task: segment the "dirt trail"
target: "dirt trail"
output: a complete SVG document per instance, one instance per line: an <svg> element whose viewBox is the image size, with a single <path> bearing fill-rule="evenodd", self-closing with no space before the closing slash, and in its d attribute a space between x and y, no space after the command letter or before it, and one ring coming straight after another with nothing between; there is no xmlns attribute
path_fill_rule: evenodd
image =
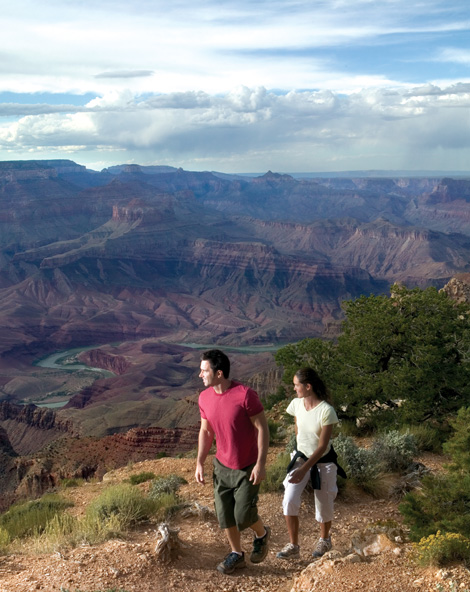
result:
<svg viewBox="0 0 470 592"><path fill-rule="evenodd" d="M281 509L282 493L260 495L260 514L272 530L271 549L265 562L239 570L233 575L225 576L215 570L216 565L228 551L225 539L214 519L204 521L194 516L187 518L177 517L171 525L179 528L179 537L183 544L179 558L171 564L163 565L156 559L157 524L149 524L133 532L124 539L112 540L98 546L83 546L68 551L49 554L34 554L26 546L20 553L0 558L0 592L60 591L75 592L157 592L171 590L190 592L288 592L293 588L295 578L311 563L310 554L318 535L318 529L314 519L313 496L307 495L304 500L301 517L301 558L291 563L276 559L275 554L286 542L286 531ZM393 592L419 591L434 592L439 584L450 591L452 582L456 590L470 590L470 573L459 566L449 570L421 569L409 563L406 558L407 545L401 545L398 551L390 551L361 563L338 563L332 566L326 561L312 576L317 581L309 587L297 587L295 592L343 592L355 590ZM132 474L149 471L159 474L177 473L189 481L180 491L185 498L211 508L213 499L210 485L200 486L193 481L194 460L165 458L136 464L107 475L104 482L84 485L64 491L75 501L74 514L83 512L90 500L112 481L120 481ZM378 520L401 520L396 501L367 499L357 493L350 493L337 499L335 521L332 533L334 548L345 555L351 546L351 538L354 532ZM247 552L251 549L252 533L244 532L243 541Z"/></svg>

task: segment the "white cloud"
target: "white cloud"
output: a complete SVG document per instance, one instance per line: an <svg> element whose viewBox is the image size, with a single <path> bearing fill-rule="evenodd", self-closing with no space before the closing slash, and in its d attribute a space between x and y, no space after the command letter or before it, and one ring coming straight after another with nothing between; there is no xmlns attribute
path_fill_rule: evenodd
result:
<svg viewBox="0 0 470 592"><path fill-rule="evenodd" d="M406 0L256 0L203 0L199 1L127 0L16 0L3 8L0 54L0 93L22 93L17 102L9 94L0 108L0 156L24 158L34 153L77 153L77 161L118 163L123 162L157 163L243 171L375 168L423 168L434 163L440 168L469 168L468 119L463 115L469 103L470 75L470 49L464 42L470 25L466 0L429 0L425 3ZM44 93L60 93L60 100L49 103ZM86 96L81 107L65 95Z"/></svg>
<svg viewBox="0 0 470 592"><path fill-rule="evenodd" d="M134 92L158 92L165 93L202 90L210 93L227 92L236 85L289 89L300 88L329 88L343 92L355 92L359 84L370 85L378 81L394 85L400 82L383 75L372 75L364 71L353 77L335 56L335 48L388 45L395 34L411 36L469 29L469 21L461 18L457 9L448 15L448 2L431 0L424 6L403 0L366 2L236 2L170 3L142 1L137 3L120 2L112 3L105 0L75 2L53 2L18 0L3 13L2 41L7 51L0 67L3 74L0 89L19 92L92 92L103 94L113 88L122 88L123 78ZM455 55L457 60L465 60L465 51ZM446 59L450 59L452 50L448 50Z"/></svg>
<svg viewBox="0 0 470 592"><path fill-rule="evenodd" d="M440 168L459 169L468 167L470 151L470 119L461 117L470 100L470 85L444 89L426 85L409 91L402 89L368 89L346 96L328 91L292 91L280 96L261 87L254 88L240 87L227 94L214 96L203 93L184 93L144 99L135 97L128 91L121 94L115 91L104 97L90 102L85 111L65 114L58 112L45 115L30 115L0 127L0 150L29 150L36 147L41 150L57 147L71 151L75 149L122 151L142 164L165 162L178 166L184 163L207 162L219 163L230 162L240 171L266 170L273 167L285 171L351 169L362 159L367 158L371 168L424 168L439 157ZM122 154L118 151L117 162L123 162ZM273 165L259 168L263 162ZM444 147L449 155L442 154Z"/></svg>
<svg viewBox="0 0 470 592"><path fill-rule="evenodd" d="M470 66L470 49L446 48L441 50L439 54L437 59L440 61L461 64L468 66Z"/></svg>

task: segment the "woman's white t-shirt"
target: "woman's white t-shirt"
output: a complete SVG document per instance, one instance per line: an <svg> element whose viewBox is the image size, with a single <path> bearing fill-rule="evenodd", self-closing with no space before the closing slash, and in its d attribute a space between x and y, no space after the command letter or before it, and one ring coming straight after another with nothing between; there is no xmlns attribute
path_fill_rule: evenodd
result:
<svg viewBox="0 0 470 592"><path fill-rule="evenodd" d="M311 456L318 446L321 431L324 426L338 423L337 415L333 407L325 401L322 401L309 411L305 409L304 398L295 398L289 404L286 411L296 418L297 430L297 449L309 457ZM329 442L325 454L327 454L332 446Z"/></svg>

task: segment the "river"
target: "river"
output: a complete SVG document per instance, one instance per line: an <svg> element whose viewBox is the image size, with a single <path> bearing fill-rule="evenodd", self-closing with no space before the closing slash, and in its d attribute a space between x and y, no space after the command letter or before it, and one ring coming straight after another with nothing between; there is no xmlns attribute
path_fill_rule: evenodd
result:
<svg viewBox="0 0 470 592"><path fill-rule="evenodd" d="M75 348L57 352L34 362L34 365L44 368L59 370L69 373L71 372L91 374L96 374L95 380L99 378L108 378L116 375L112 372L101 368L91 367L77 361L77 356L82 352L97 348L98 346L87 346L89 347ZM57 408L63 407L73 395L65 397L63 395L51 393L50 397L52 401L46 401L42 399L34 403L37 407Z"/></svg>

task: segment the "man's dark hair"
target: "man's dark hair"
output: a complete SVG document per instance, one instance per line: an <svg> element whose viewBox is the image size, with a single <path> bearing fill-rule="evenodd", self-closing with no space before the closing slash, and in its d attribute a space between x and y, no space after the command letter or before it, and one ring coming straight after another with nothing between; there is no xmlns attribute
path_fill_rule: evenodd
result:
<svg viewBox="0 0 470 592"><path fill-rule="evenodd" d="M230 363L229 359L225 353L220 350L215 349L205 351L201 355L201 361L205 360L210 362L211 369L215 372L221 370L225 379L229 378L230 370Z"/></svg>
<svg viewBox="0 0 470 592"><path fill-rule="evenodd" d="M323 400L329 402L330 397L325 384L318 374L315 370L309 367L305 367L298 370L295 374L300 384L304 385L309 384L311 385L313 391L319 400Z"/></svg>

